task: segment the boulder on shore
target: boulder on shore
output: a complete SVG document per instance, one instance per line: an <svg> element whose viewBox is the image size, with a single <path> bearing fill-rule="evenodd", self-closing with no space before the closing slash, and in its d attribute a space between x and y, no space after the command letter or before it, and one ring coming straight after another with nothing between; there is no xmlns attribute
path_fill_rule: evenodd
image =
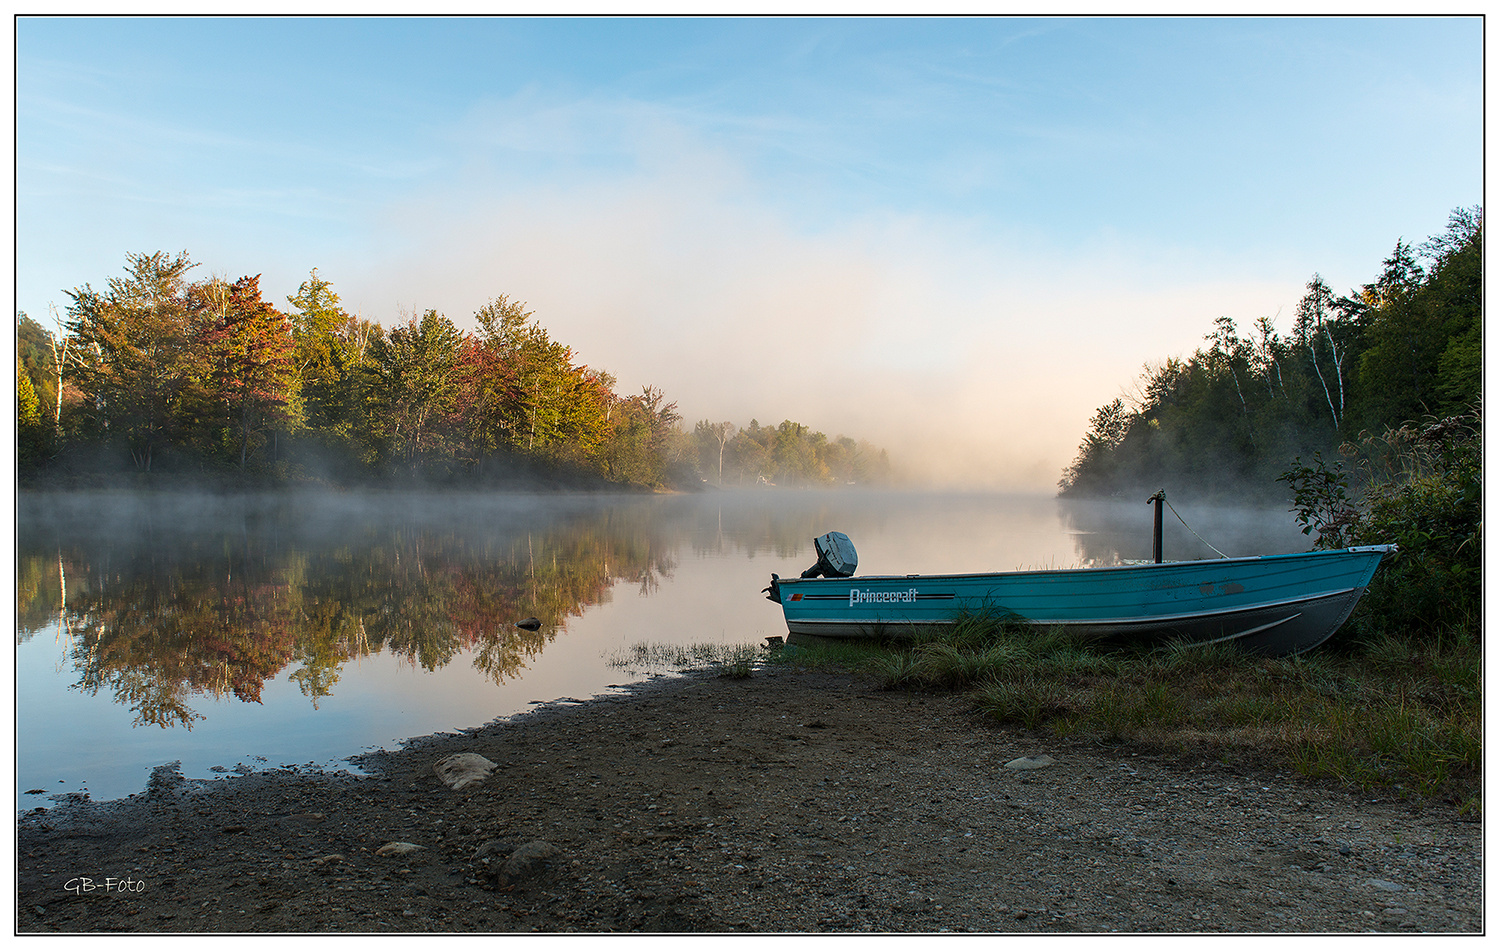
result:
<svg viewBox="0 0 1500 951"><path fill-rule="evenodd" d="M434 770L446 785L457 791L484 781L496 767L495 763L478 754L470 753L456 753L439 760L434 764Z"/></svg>

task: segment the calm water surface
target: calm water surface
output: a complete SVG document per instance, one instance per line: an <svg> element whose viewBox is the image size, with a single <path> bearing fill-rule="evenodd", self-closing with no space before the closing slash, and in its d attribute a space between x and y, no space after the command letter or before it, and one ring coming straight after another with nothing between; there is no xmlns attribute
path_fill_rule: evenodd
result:
<svg viewBox="0 0 1500 951"><path fill-rule="evenodd" d="M858 546L860 574L1060 568L1149 557L1150 508L1142 502L1062 503L1049 496L911 494L865 491L804 493L770 491L661 497L571 497L517 495L303 494L292 496L142 496L102 492L20 496L18 504L17 787L20 808L49 805L53 795L86 792L99 801L142 791L153 766L178 760L192 779L293 765L346 768L343 758L420 735L478 726L549 701L603 694L661 672L634 662L634 645L757 644L785 630L779 609L760 593L772 572L795 575L815 561L810 539L828 530L846 531ZM1230 556L1308 548L1286 511L1187 508L1176 506L1195 531ZM1165 546L1169 558L1216 557L1169 512ZM540 631L518 630L516 620L539 618Z"/></svg>

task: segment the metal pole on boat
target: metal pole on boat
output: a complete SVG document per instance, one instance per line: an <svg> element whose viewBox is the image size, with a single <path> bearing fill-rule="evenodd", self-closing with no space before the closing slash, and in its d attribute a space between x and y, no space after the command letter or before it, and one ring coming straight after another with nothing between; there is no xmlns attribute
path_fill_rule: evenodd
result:
<svg viewBox="0 0 1500 951"><path fill-rule="evenodd" d="M1148 504L1154 503L1153 538L1152 548L1154 562L1160 564L1163 560L1162 544L1163 514L1162 508L1165 497L1164 490L1158 490L1158 492L1148 499Z"/></svg>

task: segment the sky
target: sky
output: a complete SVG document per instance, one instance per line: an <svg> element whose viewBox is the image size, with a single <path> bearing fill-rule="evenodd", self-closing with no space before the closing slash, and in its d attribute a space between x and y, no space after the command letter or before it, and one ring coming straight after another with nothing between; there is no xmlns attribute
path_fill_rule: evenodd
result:
<svg viewBox="0 0 1500 951"><path fill-rule="evenodd" d="M120 275L128 252L188 251L198 277L260 274L264 297L281 307L315 267L351 312L391 327L431 307L466 329L490 298L519 299L578 362L613 373L623 396L652 384L677 402L685 421L796 422L886 446L899 470L940 485L1025 490L1054 488L1098 407L1131 390L1146 364L1192 354L1222 315L1245 328L1267 315L1284 331L1315 272L1341 294L1373 279L1399 239L1416 244L1444 230L1451 210L1483 203L1483 33L1479 17L1113 18L335 18L18 18L15 28L15 307L46 325L68 306L67 290Z"/></svg>

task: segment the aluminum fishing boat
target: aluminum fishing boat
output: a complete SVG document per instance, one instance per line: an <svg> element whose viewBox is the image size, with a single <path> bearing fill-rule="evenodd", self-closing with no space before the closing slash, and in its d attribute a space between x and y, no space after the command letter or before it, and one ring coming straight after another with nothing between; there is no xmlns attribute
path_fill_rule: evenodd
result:
<svg viewBox="0 0 1500 951"><path fill-rule="evenodd" d="M1060 627L1081 637L1175 639L1207 643L1232 640L1249 651L1274 655L1298 654L1322 644L1345 622L1392 544L1290 554L1079 569L964 574L852 576L857 559L847 536L834 532L815 540L820 562L797 579L773 577L767 596L782 606L789 633L830 637L901 636L950 625L960 615L982 613L1021 620L1038 627Z"/></svg>

